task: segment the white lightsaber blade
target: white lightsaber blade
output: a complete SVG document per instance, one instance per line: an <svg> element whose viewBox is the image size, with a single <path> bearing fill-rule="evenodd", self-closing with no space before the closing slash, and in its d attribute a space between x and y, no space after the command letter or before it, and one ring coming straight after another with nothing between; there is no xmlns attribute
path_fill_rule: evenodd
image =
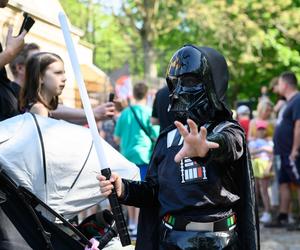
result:
<svg viewBox="0 0 300 250"><path fill-rule="evenodd" d="M79 90L85 113L87 118L88 123L92 136L96 151L98 159L101 169L104 169L109 167L102 143L100 139L100 135L99 135L91 105L87 92L82 75L81 74L79 63L72 39L70 33L68 24L67 19L64 13L60 11L59 15L59 19L62 30L70 59Z"/></svg>
<svg viewBox="0 0 300 250"><path fill-rule="evenodd" d="M107 180L111 177L111 173L99 134L97 128L94 116L89 99L82 75L81 75L79 63L68 26L67 19L64 13L60 12L59 15L59 19L68 51L75 77L78 84L80 94L84 109L88 122L97 154L99 164L101 168L101 174L105 176ZM114 217L122 246L126 246L131 244L131 240L127 229L127 225L123 214L121 205L120 205L118 200L117 195L115 188L113 188L111 193L108 197Z"/></svg>

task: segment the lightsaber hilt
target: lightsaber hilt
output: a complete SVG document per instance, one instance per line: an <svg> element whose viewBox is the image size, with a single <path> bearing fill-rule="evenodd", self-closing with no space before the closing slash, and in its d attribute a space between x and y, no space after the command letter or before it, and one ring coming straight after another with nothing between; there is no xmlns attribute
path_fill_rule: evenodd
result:
<svg viewBox="0 0 300 250"><path fill-rule="evenodd" d="M118 233L117 234L116 224L115 226L115 222L114 220L113 224L103 236L99 237L100 236L96 237L95 238L99 241L99 245L98 247L99 249L103 249L112 238L116 237Z"/></svg>
<svg viewBox="0 0 300 250"><path fill-rule="evenodd" d="M104 176L109 179L111 175L111 171L108 167L108 163L96 124L93 112L91 106L90 102L84 82L80 71L80 67L76 52L71 36L66 16L63 12L59 12L59 19L63 33L66 45L72 66L73 70L78 86L80 94L84 109L92 136L99 164L102 170L101 171ZM112 210L113 215L116 222L116 225L122 245L123 246L130 245L131 243L126 224L122 211L121 207L118 201L117 195L114 188L112 194L108 197Z"/></svg>
<svg viewBox="0 0 300 250"><path fill-rule="evenodd" d="M123 246L131 244L131 242L124 216L122 210L122 208L118 200L117 195L115 188L113 188L111 193L108 197L111 207L114 219L115 220L117 229L119 233L120 240ZM106 177L107 180L109 180L111 176L111 170L108 168L101 170L101 174Z"/></svg>

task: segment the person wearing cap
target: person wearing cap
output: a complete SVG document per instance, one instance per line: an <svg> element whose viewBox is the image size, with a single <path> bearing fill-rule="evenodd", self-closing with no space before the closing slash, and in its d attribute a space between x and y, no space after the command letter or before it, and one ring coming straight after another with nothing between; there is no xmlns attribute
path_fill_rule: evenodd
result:
<svg viewBox="0 0 300 250"><path fill-rule="evenodd" d="M264 212L260 218L260 222L265 223L270 222L272 218L271 215L271 210L270 199L268 193L268 188L270 183L270 179L273 175L271 169L272 165L273 149L273 144L272 139L268 138L267 133L268 122L262 120L258 120L255 122L256 130L256 139L250 141L248 145L250 152L252 160L252 164L254 175L256 179L256 183L258 184L257 191L256 195L258 196L258 188L263 202Z"/></svg>
<svg viewBox="0 0 300 250"><path fill-rule="evenodd" d="M249 107L245 105L242 105L238 107L236 111L237 115L237 120L241 126L244 129L245 133L247 139L248 137L248 133L250 121L250 111Z"/></svg>

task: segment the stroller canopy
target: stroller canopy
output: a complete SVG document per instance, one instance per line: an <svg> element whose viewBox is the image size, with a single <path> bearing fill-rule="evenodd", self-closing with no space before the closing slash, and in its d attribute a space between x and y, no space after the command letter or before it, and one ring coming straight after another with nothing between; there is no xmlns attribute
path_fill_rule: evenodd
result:
<svg viewBox="0 0 300 250"><path fill-rule="evenodd" d="M0 163L8 175L13 179L16 184L24 187L34 194L58 213L70 218L78 212L98 203L104 199L100 192L98 183L96 176L100 172L100 168L89 130L81 126L75 125L67 122L25 113L4 121L0 123ZM106 156L109 162L109 166L113 172L117 172L123 178L139 180L140 176L138 167L129 161L102 139L102 142Z"/></svg>

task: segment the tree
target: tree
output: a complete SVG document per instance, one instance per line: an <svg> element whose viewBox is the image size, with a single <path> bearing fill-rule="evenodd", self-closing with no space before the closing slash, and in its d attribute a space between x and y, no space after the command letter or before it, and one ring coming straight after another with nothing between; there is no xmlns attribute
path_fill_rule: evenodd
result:
<svg viewBox="0 0 300 250"><path fill-rule="evenodd" d="M192 22L198 27L198 39L201 44L206 44L214 47L220 50L225 56L229 65L231 76L231 87L229 93L232 100L247 98L258 96L261 85L266 85L273 77L278 75L284 70L292 70L300 77L299 59L299 41L300 27L296 24L300 22L299 7L299 2L278 0L268 1L257 1L259 0L247 1L238 0L232 1L210 1L193 1L194 8L189 9L188 18Z"/></svg>
<svg viewBox="0 0 300 250"><path fill-rule="evenodd" d="M114 14L119 23L126 29L127 27L138 34L142 45L144 61L144 74L146 81L157 77L157 52L155 49L155 45L160 36L171 31L180 24L182 20L177 17L183 14L181 11L185 5L185 1L181 0L182 1L171 0L167 1L151 0L130 0L126 1L122 1L121 8L116 12ZM132 46L134 48L136 40L130 39Z"/></svg>
<svg viewBox="0 0 300 250"><path fill-rule="evenodd" d="M131 61L132 66L135 63L140 64L139 60L132 61L131 49L128 41L124 40L120 25L115 20L111 13L103 10L101 1L95 0L62 0L60 1L68 16L72 24L73 25L83 30L84 34L83 39L93 45L94 63L103 70L108 73L123 65L127 61Z"/></svg>
<svg viewBox="0 0 300 250"><path fill-rule="evenodd" d="M85 39L95 45L95 63L108 72L121 66L128 60L135 74L148 79L157 75L164 76L171 55L184 44L189 43L213 47L221 52L225 57L228 63L231 76L229 94L229 98L232 102L237 99L246 99L259 96L260 85L267 85L270 80L285 70L293 70L300 78L300 58L299 54L300 46L300 0L271 0L267 1L253 0L249 1L239 0L216 1L210 0L170 0L166 1L152 0L122 0L117 8L108 6L108 1L100 0L61 0L73 23L85 31Z"/></svg>

